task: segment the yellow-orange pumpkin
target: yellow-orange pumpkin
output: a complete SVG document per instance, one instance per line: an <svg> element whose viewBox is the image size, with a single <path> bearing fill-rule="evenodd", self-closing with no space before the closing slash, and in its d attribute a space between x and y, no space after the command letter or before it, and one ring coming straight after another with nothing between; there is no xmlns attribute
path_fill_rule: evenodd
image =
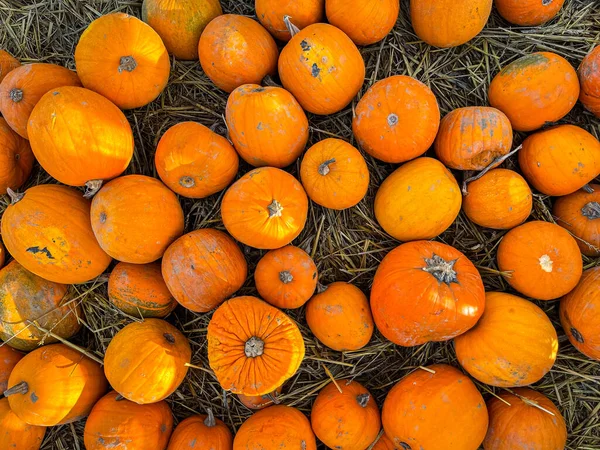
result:
<svg viewBox="0 0 600 450"><path fill-rule="evenodd" d="M0 392L4 392L8 386L8 382L10 374L15 366L19 360L23 358L24 354L12 348L12 347L5 343L0 342Z"/></svg>
<svg viewBox="0 0 600 450"><path fill-rule="evenodd" d="M8 52L0 49L0 84L4 78L8 73L21 65L21 63Z"/></svg>
<svg viewBox="0 0 600 450"><path fill-rule="evenodd" d="M589 193L584 190L577 191L569 195L558 198L554 205L553 214L556 218L558 224L563 227L577 238L577 242L582 253L587 256L594 257L600 255L600 219L600 184L592 184L588 186L594 191Z"/></svg>
<svg viewBox="0 0 600 450"><path fill-rule="evenodd" d="M210 407L207 415L197 415L189 417L179 423L171 437L167 450L200 450L204 449L215 450L231 450L233 445L233 436L227 425L220 420L215 418Z"/></svg>
<svg viewBox="0 0 600 450"><path fill-rule="evenodd" d="M541 25L555 17L561 9L566 0L495 0L496 7L501 16L509 22L521 26L537 26Z"/></svg>
<svg viewBox="0 0 600 450"><path fill-rule="evenodd" d="M579 80L581 85L580 100L583 105L591 112L598 117L600 117L600 70L597 69L600 67L600 46L597 46L584 58L578 70Z"/></svg>
<svg viewBox="0 0 600 450"><path fill-rule="evenodd" d="M9 188L15 190L21 187L30 175L33 165L35 159L28 142L12 130L3 118L0 117L0 192L4 193Z"/></svg>
<svg viewBox="0 0 600 450"><path fill-rule="evenodd" d="M241 394L237 394L238 398L243 405L252 410L258 410L263 409L272 405L277 402L278 404L277 396L281 394L282 386L280 386L274 391L268 394L263 395L259 396L249 396Z"/></svg>
<svg viewBox="0 0 600 450"><path fill-rule="evenodd" d="M324 17L325 0L255 0L255 8L257 17L263 26L276 38L282 41L289 41L292 37L284 18L289 16L297 28L302 29L308 26L322 21Z"/></svg>
<svg viewBox="0 0 600 450"><path fill-rule="evenodd" d="M0 401L0 448L6 449L23 450L37 450L41 447L46 430L46 427L30 425L20 419L10 408L9 402L7 398L2 398Z"/></svg>

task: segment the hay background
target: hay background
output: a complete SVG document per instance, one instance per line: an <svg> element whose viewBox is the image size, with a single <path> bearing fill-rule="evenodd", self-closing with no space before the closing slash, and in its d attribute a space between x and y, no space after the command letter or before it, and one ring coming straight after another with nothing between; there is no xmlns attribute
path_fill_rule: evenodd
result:
<svg viewBox="0 0 600 450"><path fill-rule="evenodd" d="M367 68L365 84L359 96L376 81L395 74L411 75L429 85L437 96L443 114L457 107L487 104L487 86L501 66L524 54L545 50L564 55L575 67L600 39L600 3L590 0L568 0L559 17L541 28L512 28L494 12L481 35L462 47L439 51L417 40L410 25L407 0L402 0L400 17L394 31L381 43L361 49ZM406 349L390 344L376 332L368 347L356 352L340 353L326 349L310 335L301 310L290 313L301 325L307 347L306 358L299 372L284 387L283 403L298 407L308 414L316 393L328 381L325 366L338 378L354 378L367 386L381 405L389 388L417 366L443 362L458 366L451 343L432 344ZM342 280L355 283L368 293L376 267L384 255L399 243L383 233L374 219L372 205L377 186L396 167L367 158L373 180L368 195L356 208L336 213L312 204L306 229L294 243L305 249L314 257L319 269L321 284ZM8 50L24 63L41 61L61 64L74 69L73 55L78 38L87 25L102 14L121 11L140 17L141 0L0 0L0 47ZM227 95L215 88L202 72L198 62L173 61L169 86L157 100L146 107L127 112L136 139L136 153L128 172L154 175L153 154L158 140L167 128L180 121L193 120L209 126L218 125L217 132L225 133L223 116ZM569 344L558 322L557 302L539 303L555 324L560 337L560 351L554 369L534 387L549 396L563 412L569 429L568 449L600 449L598 414L600 410L600 363L588 360ZM179 307L168 319L187 335L193 347L193 363L206 369L192 370L178 391L168 399L178 421L209 407L235 431L250 413L234 396L224 394L208 368L205 345L207 324L212 314L196 314ZM101 358L112 336L131 320L111 306L106 297L106 275L94 282L74 288L85 310L84 330L71 341ZM460 249L476 263L488 289L510 290L496 271L495 249L503 234L475 226L461 213L460 218L438 239ZM351 130L352 108L356 101L340 113L326 117L310 116L311 128L310 144L328 137L338 137L354 143ZM221 193L204 200L182 199L186 217L186 231L204 227L222 227L219 209ZM82 435L84 420L74 424L48 429L42 449L83 449ZM564 121L581 125L598 137L600 122L578 104ZM221 0L224 12L254 16L253 0ZM551 221L551 199L535 194L533 218ZM262 252L245 247L250 276L240 294L256 294L251 274ZM27 186L53 181L37 166ZM586 269L598 264L598 260L585 258ZM4 195L0 200L0 212L4 210L8 199ZM249 165L241 164L240 175L249 170ZM513 158L503 166L516 168ZM288 168L296 175L299 163ZM519 144L523 136L517 134L514 145ZM483 393L490 387L479 385ZM463 174L455 173L460 183Z"/></svg>

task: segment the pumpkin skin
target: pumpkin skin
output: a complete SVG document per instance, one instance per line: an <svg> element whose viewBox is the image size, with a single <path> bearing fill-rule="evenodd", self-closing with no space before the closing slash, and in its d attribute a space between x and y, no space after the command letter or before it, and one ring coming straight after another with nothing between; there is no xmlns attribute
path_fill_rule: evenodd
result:
<svg viewBox="0 0 600 450"><path fill-rule="evenodd" d="M123 13L113 13L102 16L90 23L81 36L75 50L75 62L77 71L83 86L104 96L122 109L131 109L141 107L155 100L166 87L170 72L170 63L168 53L159 35L148 25L137 18Z"/></svg>
<svg viewBox="0 0 600 450"><path fill-rule="evenodd" d="M199 450L203 449L218 450L231 450L233 445L233 436L227 425L220 420L214 417L209 409L209 415L197 415L189 417L179 423L171 437L167 450Z"/></svg>
<svg viewBox="0 0 600 450"><path fill-rule="evenodd" d="M393 442L384 434L383 433L372 448L371 450L400 450L399 448L395 446Z"/></svg>
<svg viewBox="0 0 600 450"><path fill-rule="evenodd" d="M305 110L318 115L329 115L340 111L350 103L363 85L365 74L365 67L363 58L353 42L346 34L333 25L319 23L310 25L294 35L287 45L282 50L278 64L280 78L284 87L291 92Z"/></svg>
<svg viewBox="0 0 600 450"><path fill-rule="evenodd" d="M19 360L23 358L24 354L14 349L7 344L0 343L0 392L4 392L8 386L8 381L10 374L15 366Z"/></svg>
<svg viewBox="0 0 600 450"><path fill-rule="evenodd" d="M279 53L276 43L270 34L256 21L247 17L233 14L226 14L217 17L208 24L201 35L198 47L199 59L203 70L210 80L218 87L227 92L231 92L238 87L245 84L259 84L268 75L275 75Z"/></svg>
<svg viewBox="0 0 600 450"><path fill-rule="evenodd" d="M560 297L571 291L577 284L581 277L583 264L580 251L576 241L566 230L559 226L551 223L540 221L532 221L515 228L508 232L499 244L497 254L498 269L502 272L508 272L504 275L506 280L514 289L527 296L540 300L552 300Z"/></svg>
<svg viewBox="0 0 600 450"><path fill-rule="evenodd" d="M46 427L41 427L27 424L16 416L10 409L8 398L2 398L0 401L0 448L6 449L31 450L37 450L41 447L46 430Z"/></svg>
<svg viewBox="0 0 600 450"><path fill-rule="evenodd" d="M208 325L207 344L209 363L223 389L239 394L258 396L270 393L295 374L301 363L305 353L304 341L296 323L278 309L255 297L243 296L226 301L216 310Z"/></svg>
<svg viewBox="0 0 600 450"><path fill-rule="evenodd" d="M548 1L528 0L495 0L496 7L501 16L509 22L516 25L523 26L538 26L543 24L554 18L562 8L565 0L552 0Z"/></svg>
<svg viewBox="0 0 600 450"><path fill-rule="evenodd" d="M324 17L325 0L255 0L255 8L258 19L265 28L277 39L281 41L290 41L291 35L284 21L284 16L289 16L297 28L302 29L310 25L323 21Z"/></svg>
<svg viewBox="0 0 600 450"><path fill-rule="evenodd" d="M491 386L506 387L526 386L539 381L552 367L556 359L558 348L557 334L551 322L542 309L527 300L510 294L498 292L487 292L486 297L486 309L481 319L474 328L455 338L455 351L460 364L469 374L478 380Z"/></svg>
<svg viewBox="0 0 600 450"><path fill-rule="evenodd" d="M245 84L234 90L228 98L226 109L226 121L230 138L241 157L247 162L255 167L270 166L282 168L290 165L300 156L306 145L309 127L308 120L303 110L294 97L287 90L277 87L264 87L254 84Z"/></svg>
<svg viewBox="0 0 600 450"><path fill-rule="evenodd" d="M6 192L7 188L15 190L21 187L29 177L35 159L30 146L26 140L13 131L3 118L0 117L0 192Z"/></svg>
<svg viewBox="0 0 600 450"><path fill-rule="evenodd" d="M561 119L573 108L579 96L580 88L575 70L568 61L556 54L549 52L539 52L524 56L507 65L495 76L490 85L488 94L490 105L502 111L509 119L514 130L521 131L532 131L540 128L547 123L555 122Z"/></svg>
<svg viewBox="0 0 600 450"><path fill-rule="evenodd" d="M600 65L600 45L591 51L583 60L578 70L579 79L581 87L580 97L579 99L586 109L588 110L598 117L600 117L600 72L598 68Z"/></svg>
<svg viewBox="0 0 600 450"><path fill-rule="evenodd" d="M579 239L576 240L582 254L592 257L600 256L600 219L600 189L600 185L596 184L591 184L590 186L595 192L589 193L584 190L577 191L569 195L558 198L555 202L552 215L556 217L557 224L561 226Z"/></svg>
<svg viewBox="0 0 600 450"><path fill-rule="evenodd" d="M410 449L425 448L429 450L439 450L451 448L457 450L475 450L479 447L485 436L488 426L488 416L485 402L473 382L456 368L443 364L428 366L434 373L420 369L416 370L399 381L389 392L384 402L382 410L382 422L385 433L398 449Z"/></svg>
<svg viewBox="0 0 600 450"><path fill-rule="evenodd" d="M407 241L434 238L443 232L454 222L460 211L462 200L460 189L453 175L437 160L427 157L422 157L409 162L397 169L387 178L382 183L375 197L375 215L381 227L393 237L401 241Z"/></svg>
<svg viewBox="0 0 600 450"><path fill-rule="evenodd" d="M166 131L159 141L155 155L155 163L158 175L165 185L177 194L189 198L205 198L226 188L234 179L237 173L239 164L238 156L231 144L224 138L203 125L195 122L183 122L173 126Z"/></svg>
<svg viewBox="0 0 600 450"><path fill-rule="evenodd" d="M8 52L0 49L0 84L8 73L13 70L21 66L21 63Z"/></svg>
<svg viewBox="0 0 600 450"><path fill-rule="evenodd" d="M288 173L274 167L265 167L252 170L240 178L226 191L221 204L222 220L228 232L237 240L252 247L260 249L273 249L280 248L291 243L303 230L307 219L308 209L308 200L305 192L299 181Z"/></svg>
<svg viewBox="0 0 600 450"><path fill-rule="evenodd" d="M260 410L270 406L274 404L274 400L280 395L282 390L282 385L274 391L268 394L263 395L259 396L249 396L241 394L237 394L238 398L243 405L252 410Z"/></svg>

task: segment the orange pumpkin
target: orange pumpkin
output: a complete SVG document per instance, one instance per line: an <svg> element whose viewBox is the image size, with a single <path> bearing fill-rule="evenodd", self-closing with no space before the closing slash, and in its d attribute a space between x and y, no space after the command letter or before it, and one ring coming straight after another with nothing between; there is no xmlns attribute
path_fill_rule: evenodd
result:
<svg viewBox="0 0 600 450"><path fill-rule="evenodd" d="M519 164L523 173L529 182L538 190L546 195L559 196L571 194L581 188L600 174L600 142L592 135L585 130L573 125L559 125L531 135L523 142L522 148L519 152Z"/></svg>
<svg viewBox="0 0 600 450"><path fill-rule="evenodd" d="M8 386L8 381L10 374L15 366L19 360L23 358L24 354L14 349L7 344L0 342L0 392L4 392Z"/></svg>
<svg viewBox="0 0 600 450"><path fill-rule="evenodd" d="M566 0L496 0L495 3L497 9L501 16L509 22L521 26L539 26L552 19L558 14Z"/></svg>
<svg viewBox="0 0 600 450"><path fill-rule="evenodd" d="M0 244L0 267L1 269L4 265L6 257L6 251L4 246L1 241Z"/></svg>
<svg viewBox="0 0 600 450"><path fill-rule="evenodd" d="M129 109L141 107L155 100L167 85L170 72L170 63L168 53L159 35L148 25L137 18L123 13L113 13L102 16L90 23L81 36L75 50L75 62L78 75L86 88L99 93L111 101L120 108ZM177 32L179 38L182 32Z"/></svg>
<svg viewBox="0 0 600 450"><path fill-rule="evenodd" d="M509 118L513 128L518 131L532 131L540 128L545 124L558 121L562 118L573 108L579 96L580 88L576 72L567 60L556 54L549 52L539 52L524 56L507 65L495 76L490 85L488 94L490 105L502 111Z"/></svg>
<svg viewBox="0 0 600 450"><path fill-rule="evenodd" d="M381 185L376 195L374 208L376 218L382 228L393 237L401 241L407 241L434 238L443 232L454 222L460 211L462 200L460 189L454 177L441 162L431 158L423 157L405 164L393 172Z"/></svg>
<svg viewBox="0 0 600 450"><path fill-rule="evenodd" d="M223 223L230 234L239 241L249 246L261 249L273 249L280 248L292 242L303 230L307 219L308 209L308 200L305 192L299 181L288 173L276 168L265 167L252 170L238 180L226 191L221 204L221 211Z"/></svg>
<svg viewBox="0 0 600 450"><path fill-rule="evenodd" d="M600 219L600 184L592 184L588 186L594 191L589 193L584 190L577 191L569 195L558 198L554 205L553 214L556 218L558 224L575 236L580 249L583 254L592 257L600 256Z"/></svg>
<svg viewBox="0 0 600 450"><path fill-rule="evenodd" d="M165 317L176 307L177 303L167 287L162 277L160 263L142 264L121 263L117 264L111 273L108 282L108 296L111 302L122 311L134 317Z"/></svg>
<svg viewBox="0 0 600 450"><path fill-rule="evenodd" d="M146 264L161 258L168 246L184 233L184 214L176 195L157 179L141 175L127 175L116 179L103 186L93 199L91 207L91 225L98 242L104 251L117 260L137 264Z"/></svg>
<svg viewBox="0 0 600 450"><path fill-rule="evenodd" d="M220 420L215 418L210 407L207 411L209 415L197 415L189 417L179 423L171 437L167 450L199 450L203 449L218 450L231 450L233 445L233 436L227 425Z"/></svg>
<svg viewBox="0 0 600 450"><path fill-rule="evenodd" d="M540 300L550 300L558 298L568 293L576 286L580 279L583 265L581 255L576 241L568 232L558 225L541 221L532 221L515 228L506 234L498 247L497 257L498 267L508 282L514 289L527 296Z"/></svg>
<svg viewBox="0 0 600 450"><path fill-rule="evenodd" d="M252 410L258 410L263 409L272 405L278 402L277 396L281 394L282 386L280 386L274 391L268 394L263 395L259 396L249 396L241 394L237 394L238 398L243 405Z"/></svg>
<svg viewBox="0 0 600 450"><path fill-rule="evenodd" d="M191 359L191 348L188 340L179 330L164 320L151 318L143 321L131 323L120 330L110 342L106 351L104 361L104 370L107 378L113 389L127 399L139 404L157 403L173 393L183 381L187 373L189 363Z"/></svg>
<svg viewBox="0 0 600 450"><path fill-rule="evenodd" d="M81 192L75 189L58 185L37 185L20 194L12 193L12 204L7 207L1 220L1 231L4 244L12 256L28 270L41 277L54 282L68 284L83 283L89 281L103 273L112 260L98 245L90 224L90 202L81 196Z"/></svg>
<svg viewBox="0 0 600 450"><path fill-rule="evenodd" d="M275 75L279 53L276 43L269 33L256 21L244 16L232 14L226 14L217 17L208 24L201 35L198 47L199 59L203 70L210 80L218 87L227 92L231 92L238 87L245 84L259 84L268 75Z"/></svg>
<svg viewBox="0 0 600 450"><path fill-rule="evenodd" d="M324 292L316 295L308 302L306 310L306 320L311 331L324 345L338 351L348 351L357 350L367 345L373 335L373 319L367 298L360 289L351 284L343 282L334 282L328 286Z"/></svg>
<svg viewBox="0 0 600 450"><path fill-rule="evenodd" d="M322 21L324 17L324 12L325 0L255 0L255 8L258 19L265 28L276 38L282 41L289 41L292 37L284 18L287 16L293 20L294 24L298 29L302 29L308 26Z"/></svg>
<svg viewBox="0 0 600 450"><path fill-rule="evenodd" d="M16 68L20 67L21 63L8 52L0 49L0 84L8 73Z"/></svg>
<svg viewBox="0 0 600 450"><path fill-rule="evenodd" d="M481 382L494 386L505 387L525 386L537 382L553 367L558 351L558 341L556 332L551 322L542 309L527 300L510 294L499 292L487 292L486 297L486 306L482 317L474 328L454 339L456 355L460 363L469 374Z"/></svg>
<svg viewBox="0 0 600 450"><path fill-rule="evenodd" d="M579 79L581 87L580 97L579 98L584 107L598 117L600 117L600 70L597 69L600 67L600 45L591 51L583 60L578 70Z"/></svg>
<svg viewBox="0 0 600 450"><path fill-rule="evenodd" d="M239 162L237 153L227 140L198 122L182 122L168 129L159 141L155 155L155 163L157 172L163 183L176 193L182 196L190 198L205 198L222 190L230 184L237 174Z"/></svg>
<svg viewBox="0 0 600 450"><path fill-rule="evenodd" d="M31 172L33 165L35 159L28 142L12 130L3 118L0 117L0 192L5 193L7 188L16 189L20 188L28 178Z"/></svg>
<svg viewBox="0 0 600 450"><path fill-rule="evenodd" d="M157 450L166 450L173 428L173 417L169 405L163 401L154 404L140 405L122 398L117 392L111 391L96 403L86 421L83 437L86 450L105 450L117 448L123 445L129 450L146 450L151 448Z"/></svg>
<svg viewBox="0 0 600 450"><path fill-rule="evenodd" d="M400 450L400 448L395 445L388 436L384 434L383 433L372 448L371 450Z"/></svg>
<svg viewBox="0 0 600 450"><path fill-rule="evenodd" d="M8 398L11 410L23 421L31 425L42 426L52 426L74 422L87 416L98 399L104 395L108 386L100 365L78 351L63 344L52 344L34 350L18 362L11 373L8 384L9 389L3 393Z"/></svg>
<svg viewBox="0 0 600 450"><path fill-rule="evenodd" d="M92 186L99 180L107 180L119 176L127 167L133 155L134 145L133 135L129 123L123 113L112 103L100 95L86 89L75 87L61 87L49 92L42 97L31 114L28 126L28 134L32 150L39 163L49 174L62 183L74 186Z"/></svg>
<svg viewBox="0 0 600 450"><path fill-rule="evenodd" d="M483 227L495 229L510 229L523 223L530 216L532 209L532 193L530 187L521 175L511 170L499 168L489 171L479 179L467 184L467 192L462 204L463 210L471 221Z"/></svg>
<svg viewBox="0 0 600 450"><path fill-rule="evenodd" d="M305 110L315 114L326 115L336 113L348 105L356 95L362 86L365 75L365 67L363 59L355 45L345 33L332 25L319 23L311 25L296 33L282 51L278 63L279 73L283 86L292 93Z"/></svg>
<svg viewBox="0 0 600 450"><path fill-rule="evenodd" d="M10 408L9 402L7 398L2 398L0 401L0 448L6 449L25 450L39 450L42 444L47 427L41 427L27 424L18 417Z"/></svg>
<svg viewBox="0 0 600 450"><path fill-rule="evenodd" d="M162 262L162 274L169 290L178 302L186 308L196 312L208 312L216 307L242 287L246 279L247 273L247 264L243 254L233 239L226 234L215 229L200 229L184 235L172 244L164 254Z"/></svg>
<svg viewBox="0 0 600 450"><path fill-rule="evenodd" d="M463 254L451 246L442 243L426 241L417 241L400 245L385 256L378 268L374 278L370 301L375 323L382 334L391 341L401 346L415 346L431 341L448 341L474 327L484 311L485 303L485 294L482 279L472 262Z"/></svg>
<svg viewBox="0 0 600 450"><path fill-rule="evenodd" d="M401 379L389 392L384 402L382 410L382 422L385 433L398 449L440 449L473 450L479 448L488 428L488 416L485 402L473 382L456 368L443 364L428 366L426 370L419 369Z"/></svg>
<svg viewBox="0 0 600 450"><path fill-rule="evenodd" d="M258 396L270 393L295 374L301 363L305 353L304 341L297 325L286 315L278 309L255 297L243 296L226 301L214 313L209 323L207 336L209 363L223 389L239 394Z"/></svg>

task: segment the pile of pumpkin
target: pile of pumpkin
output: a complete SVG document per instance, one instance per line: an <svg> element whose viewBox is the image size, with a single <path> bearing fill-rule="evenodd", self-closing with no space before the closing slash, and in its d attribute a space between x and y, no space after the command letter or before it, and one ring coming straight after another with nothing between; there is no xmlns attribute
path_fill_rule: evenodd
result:
<svg viewBox="0 0 600 450"><path fill-rule="evenodd" d="M565 447L567 432L561 413L549 399L529 388L552 369L558 350L557 334L546 314L534 303L509 293L485 292L480 274L466 256L451 246L432 240L452 225L461 209L478 226L508 231L497 248L497 266L510 285L524 296L543 301L559 299L562 325L571 343L590 358L600 359L600 325L593 312L600 304L600 268L583 271L581 254L600 255L600 185L590 184L600 173L600 143L588 132L574 125L546 126L562 119L579 99L590 112L600 115L600 49L590 53L577 72L564 58L549 52L526 55L503 68L489 85L489 106L469 106L452 111L442 119L431 88L408 76L393 76L374 84L356 104L352 128L360 149L380 161L403 164L379 186L373 211L383 230L403 243L381 260L369 299L354 285L338 281L317 294L318 269L308 253L290 244L305 227L310 201L337 211L356 206L366 195L370 174L361 151L341 139L325 139L304 152L310 126L305 111L321 115L337 113L351 102L364 84L365 66L358 47L383 40L397 22L399 0L256 0L257 21L237 15L223 15L218 0L145 0L144 21L118 12L100 17L82 33L74 55L77 73L49 63L22 64L0 51L0 189L11 197L1 222L2 239L13 260L0 271L0 387L0 448L38 449L47 427L87 418L84 437L86 449L316 449L316 437L333 449L478 449L531 448L557 450ZM381 412L371 394L357 381L333 380L318 393L309 420L298 409L276 403L283 384L298 371L306 350L297 324L281 310L304 307L308 327L322 344L336 351L360 350L370 341L375 326L388 340L403 347L454 339L457 358L465 372L481 382L507 390L485 402L472 380L451 365L418 368L390 389ZM134 136L122 109L142 107L157 98L168 83L171 52L177 59L199 59L204 72L216 86L230 93L225 114L229 140L194 121L177 124L164 133L154 154L158 178L123 174L134 154ZM164 399L177 391L191 365L191 347L184 334L164 319L178 304L199 314L214 311L207 330L209 364L219 384L255 412L235 435L210 410L182 421L173 432L172 412ZM433 46L450 47L466 43L482 30L491 12L492 0L411 0L411 17L416 35ZM80 329L82 309L67 285L89 282L104 273L114 259L118 261L109 275L108 294L114 305L135 320L115 334L102 360L67 341ZM184 215L177 196L201 199L226 189L220 209L226 232L208 228L184 234ZM558 13L563 2L496 0L499 13L517 25L540 25ZM233 297L247 279L247 262L236 241L265 251L253 277L260 297ZM527 221L532 209L531 185L542 194L558 197L553 212L558 222ZM17 193L28 179L34 160L61 184L38 185ZM516 150L522 174L496 167ZM236 180L239 156L256 168ZM282 169L301 158L300 181ZM513 152L513 130L532 133ZM462 190L449 170L470 171ZM438 159L421 156L433 145ZM286 43L280 53L273 36Z"/></svg>

